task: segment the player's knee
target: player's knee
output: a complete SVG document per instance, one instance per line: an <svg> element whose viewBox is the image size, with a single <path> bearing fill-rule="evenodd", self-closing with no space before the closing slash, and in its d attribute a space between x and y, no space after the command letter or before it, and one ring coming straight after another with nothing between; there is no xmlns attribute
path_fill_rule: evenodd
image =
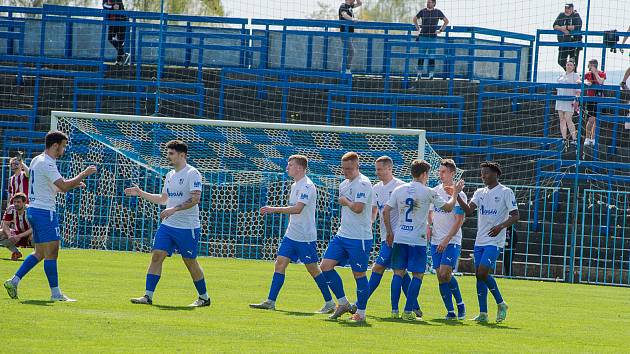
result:
<svg viewBox="0 0 630 354"><path fill-rule="evenodd" d="M330 271L334 269L334 264L333 262L326 259L325 259L321 262L320 267L323 272Z"/></svg>
<svg viewBox="0 0 630 354"><path fill-rule="evenodd" d="M162 263L166 257L167 256L166 253L162 252L153 252L151 262L154 263Z"/></svg>
<svg viewBox="0 0 630 354"><path fill-rule="evenodd" d="M385 269L386 268L379 264L374 264L372 268L372 272L375 273L383 274Z"/></svg>
<svg viewBox="0 0 630 354"><path fill-rule="evenodd" d="M353 271L353 275L355 279L358 279L366 276L366 272L357 272Z"/></svg>
<svg viewBox="0 0 630 354"><path fill-rule="evenodd" d="M399 276L404 277L404 276L406 272L406 270L402 269L394 269L394 274Z"/></svg>
<svg viewBox="0 0 630 354"><path fill-rule="evenodd" d="M437 274L438 279L440 283L450 282L451 273L450 269L440 268L439 267Z"/></svg>
<svg viewBox="0 0 630 354"><path fill-rule="evenodd" d="M478 280L484 281L486 280L488 275L488 271L485 269L477 269L476 274L477 281Z"/></svg>
<svg viewBox="0 0 630 354"><path fill-rule="evenodd" d="M307 270L312 277L314 278L318 276L321 272L320 268L317 265L317 263L310 263L312 264L307 264L305 265Z"/></svg>
<svg viewBox="0 0 630 354"><path fill-rule="evenodd" d="M422 280L424 275L424 273L422 272L413 272L412 274L414 278L416 278Z"/></svg>

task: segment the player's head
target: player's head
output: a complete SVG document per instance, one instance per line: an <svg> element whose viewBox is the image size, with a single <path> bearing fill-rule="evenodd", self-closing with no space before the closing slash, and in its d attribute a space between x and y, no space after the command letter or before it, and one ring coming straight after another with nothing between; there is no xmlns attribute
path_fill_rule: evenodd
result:
<svg viewBox="0 0 630 354"><path fill-rule="evenodd" d="M348 152L343 155L341 159L342 167L343 174L346 179L352 179L359 175L359 157L357 153L353 152Z"/></svg>
<svg viewBox="0 0 630 354"><path fill-rule="evenodd" d="M414 180L419 181L426 184L428 180L428 174L431 168L430 164L423 160L417 160L412 161L410 168L411 174Z"/></svg>
<svg viewBox="0 0 630 354"><path fill-rule="evenodd" d="M166 143L167 155L169 162L172 166L178 166L186 162L188 148L187 144L179 140L172 140Z"/></svg>
<svg viewBox="0 0 630 354"><path fill-rule="evenodd" d="M590 69L592 68L597 69L598 65L598 61L596 59L593 59L589 60L588 64L588 68Z"/></svg>
<svg viewBox="0 0 630 354"><path fill-rule="evenodd" d="M574 11L574 5L571 3L566 3L564 7L564 11L565 15L570 16Z"/></svg>
<svg viewBox="0 0 630 354"><path fill-rule="evenodd" d="M21 212L24 208L26 204L27 200L27 198L25 194L21 192L20 193L16 193L11 200L11 202L14 206L17 211Z"/></svg>
<svg viewBox="0 0 630 354"><path fill-rule="evenodd" d="M62 132L58 131L51 131L46 134L45 139L45 148L47 152L51 157L56 158L63 156L66 147L68 142L68 136Z"/></svg>
<svg viewBox="0 0 630 354"><path fill-rule="evenodd" d="M449 185L453 183L453 180L455 176L456 170L456 165L453 159L443 159L440 164L439 171L439 177L442 183Z"/></svg>
<svg viewBox="0 0 630 354"><path fill-rule="evenodd" d="M427 0L426 3L426 7L430 9L434 8L436 5L436 0Z"/></svg>
<svg viewBox="0 0 630 354"><path fill-rule="evenodd" d="M480 164L481 172L481 177L484 184L488 186L492 186L497 184L498 178L502 175L502 171L499 163L491 161L487 161Z"/></svg>
<svg viewBox="0 0 630 354"><path fill-rule="evenodd" d="M388 156L385 155L378 158L375 162L375 168L376 174L380 181L390 181L393 177L393 160Z"/></svg>
<svg viewBox="0 0 630 354"><path fill-rule="evenodd" d="M308 167L308 158L303 155L296 154L289 157L286 169L288 175L293 178L300 177L304 176Z"/></svg>
<svg viewBox="0 0 630 354"><path fill-rule="evenodd" d="M15 172L20 169L21 169L21 161L16 157L12 157L11 159L10 157L9 163L11 171Z"/></svg>

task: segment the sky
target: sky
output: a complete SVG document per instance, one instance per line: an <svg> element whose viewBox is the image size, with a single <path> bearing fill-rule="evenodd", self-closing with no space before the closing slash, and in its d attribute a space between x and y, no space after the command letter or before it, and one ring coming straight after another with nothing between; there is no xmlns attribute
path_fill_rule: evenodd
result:
<svg viewBox="0 0 630 354"><path fill-rule="evenodd" d="M534 35L537 29L551 29L556 16L562 11L566 1L550 0L537 1L530 0L437 0L437 7L442 10L449 19L451 25L484 27ZM301 18L306 17L318 8L317 1L291 0L224 0L222 4L230 17L263 18ZM630 24L630 0L590 0L589 29L600 31L614 29L625 32ZM629 49L625 55L608 52L606 69L613 77L609 78L608 83L618 83L624 70L630 65ZM547 71L549 77L562 73L557 63L557 48L548 47L540 50L539 71ZM587 15L587 0L571 1L585 23ZM341 4L342 0L318 0L321 2L336 7ZM587 56L601 58L601 52L588 51ZM425 6L426 1L418 2L418 10ZM365 0L363 4L368 4L377 0ZM585 53L582 53L579 70ZM552 36L544 39L554 40Z"/></svg>

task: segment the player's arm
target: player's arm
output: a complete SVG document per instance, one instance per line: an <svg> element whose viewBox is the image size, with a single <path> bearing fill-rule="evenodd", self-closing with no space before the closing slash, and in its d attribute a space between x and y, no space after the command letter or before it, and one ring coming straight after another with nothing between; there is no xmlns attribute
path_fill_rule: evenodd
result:
<svg viewBox="0 0 630 354"><path fill-rule="evenodd" d="M161 205L165 205L167 201L168 197L166 193L158 194L152 194L142 190L136 185L131 187L124 190L125 195L130 196L137 196L152 203Z"/></svg>
<svg viewBox="0 0 630 354"><path fill-rule="evenodd" d="M426 233L427 241L430 241L431 239L432 234L433 216L433 211L431 210L430 209L427 218L427 228Z"/></svg>
<svg viewBox="0 0 630 354"><path fill-rule="evenodd" d="M374 223L378 214L378 207L376 206L372 206L371 222Z"/></svg>
<svg viewBox="0 0 630 354"><path fill-rule="evenodd" d="M412 17L414 18L413 19L412 21L415 27L418 32L420 31L420 23L419 23L417 15L416 15Z"/></svg>
<svg viewBox="0 0 630 354"><path fill-rule="evenodd" d="M625 44L628 39L629 35L628 37L627 35L623 37L625 38L623 39L621 44ZM626 31L626 32L630 32L630 25L627 30ZM622 49L621 49L622 51L624 50Z"/></svg>
<svg viewBox="0 0 630 354"><path fill-rule="evenodd" d="M391 224L391 213L392 207L387 204L386 204L383 209L383 223L384 223L387 235L386 241L389 246L391 247L393 243L394 236L393 231Z"/></svg>
<svg viewBox="0 0 630 354"><path fill-rule="evenodd" d="M31 236L32 234L32 228L31 228L19 234L15 235L14 239L16 243L20 239Z"/></svg>
<svg viewBox="0 0 630 354"><path fill-rule="evenodd" d="M2 231L7 238L11 237L10 221L3 220L2 223Z"/></svg>
<svg viewBox="0 0 630 354"><path fill-rule="evenodd" d="M176 206L164 209L160 214L162 220L166 219L174 214L174 213L192 208L200 202L201 190L193 190L189 192L191 193L191 198L183 203Z"/></svg>
<svg viewBox="0 0 630 354"><path fill-rule="evenodd" d="M343 11L342 13L342 17L346 20L353 21L355 21L355 19L349 15L347 11Z"/></svg>
<svg viewBox="0 0 630 354"><path fill-rule="evenodd" d="M443 20L443 24L441 26L438 30L439 33L441 33L445 30L449 23L449 21L447 17L445 15L442 20Z"/></svg>
<svg viewBox="0 0 630 354"><path fill-rule="evenodd" d="M265 206L260 209L260 213L264 215L265 214L300 214L304 208L306 204L299 202L292 206L281 207Z"/></svg>
<svg viewBox="0 0 630 354"><path fill-rule="evenodd" d="M439 208L443 210L443 211L448 212L452 211L454 208L457 202L460 197L459 194L462 190L464 185L464 180L460 180L455 184L453 193L448 201ZM439 195L435 195L440 199Z"/></svg>
<svg viewBox="0 0 630 354"><path fill-rule="evenodd" d="M355 4L354 4L353 8L356 8L362 6L362 1L360 0L356 0Z"/></svg>
<svg viewBox="0 0 630 354"><path fill-rule="evenodd" d="M495 226L491 228L488 234L489 236L494 237L498 235L501 231L502 230L509 227L513 225L520 220L520 216L517 208L516 210L514 210L510 211L508 219L502 223Z"/></svg>
<svg viewBox="0 0 630 354"><path fill-rule="evenodd" d="M448 233L443 240L438 246L438 248L437 246L438 252L443 252L446 248L454 236L455 236L462 226L464 221L464 215L462 214L456 214L455 219Z"/></svg>
<svg viewBox="0 0 630 354"><path fill-rule="evenodd" d="M22 159L21 161L21 167L23 171L26 178L29 178L30 174L30 172L29 168Z"/></svg>
<svg viewBox="0 0 630 354"><path fill-rule="evenodd" d="M59 178L54 181L54 185L58 188L63 192L67 192L75 188L80 187L84 187L85 185L83 182L84 179L93 174L96 173L97 170L95 166L91 165L84 170L72 179L67 180L63 178Z"/></svg>
<svg viewBox="0 0 630 354"><path fill-rule="evenodd" d="M365 207L365 203L361 202L352 202L348 199L347 198L343 196L339 198L339 202L341 206L346 206L353 212L357 214L358 214L362 213Z"/></svg>

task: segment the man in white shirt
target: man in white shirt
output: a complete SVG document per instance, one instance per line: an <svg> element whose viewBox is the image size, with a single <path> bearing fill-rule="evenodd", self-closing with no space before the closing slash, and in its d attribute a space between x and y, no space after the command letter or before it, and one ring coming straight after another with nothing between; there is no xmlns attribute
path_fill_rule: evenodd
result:
<svg viewBox="0 0 630 354"><path fill-rule="evenodd" d="M392 317L398 317L398 303L400 296L400 289L403 275L408 270L412 272L413 277L407 291L407 297L402 318L413 322L417 319L416 314L412 312L414 301L418 297L426 265L427 254L426 249L427 240L426 236L428 212L431 204L448 212L454 208L457 198L463 187L463 181L459 181L454 187L454 193L447 202L432 189L426 186L430 169L430 165L425 160L414 160L410 168L413 181L396 188L383 210L384 221L387 232L387 242L392 245L392 267L394 271L394 277L392 281ZM391 218L392 209L398 209L399 216L397 225L392 225Z"/></svg>
<svg viewBox="0 0 630 354"><path fill-rule="evenodd" d="M473 320L484 323L488 321L487 298L488 289L492 294L498 307L496 322L502 322L506 318L508 306L503 300L495 279L490 274L490 270L495 268L497 258L502 251L502 247L505 243L506 229L516 223L520 219L514 192L509 188L504 186L497 181L502 172L499 164L495 162L485 162L480 165L481 169L481 178L486 187L476 190L470 202L466 203L462 198L458 198L458 203L469 217L478 207L477 234L475 242L474 253L475 270L477 279L477 290L480 312Z"/></svg>
<svg viewBox="0 0 630 354"><path fill-rule="evenodd" d="M96 166L90 166L73 178L68 180L64 179L59 172L56 163L58 158L63 155L69 139L64 133L57 131L50 131L45 138L45 151L31 160L29 168L30 173L29 186L29 207L27 211L27 218L33 231L32 235L35 251L26 258L12 279L6 281L4 285L10 297L18 298L17 288L21 279L43 259L45 272L51 291L51 301L63 301L72 302L77 301L69 298L61 292L58 282L57 263L60 241L58 216L56 210L56 196L59 191L66 192L78 187L85 187L83 180L96 172Z"/></svg>
<svg viewBox="0 0 630 354"><path fill-rule="evenodd" d="M372 224L371 220L372 188L370 180L359 172L359 156L354 152L347 152L342 158L342 168L345 179L339 186L339 203L341 207L341 222L337 234L330 241L321 263L321 267L330 287L338 301L338 305L330 319L336 319L350 310L350 304L345 295L341 278L334 268L338 265L350 264L357 286L357 310L350 320L357 322L365 322L366 307L369 296L369 285L366 275L370 253L372 248Z"/></svg>
<svg viewBox="0 0 630 354"><path fill-rule="evenodd" d="M332 299L326 280L318 265L319 258L317 250L317 232L315 215L317 206L317 190L315 185L306 174L308 163L307 157L302 155L293 155L289 157L286 169L288 175L296 181L291 185L289 201L289 206L281 207L265 206L260 209L261 214L289 214L289 222L283 239L278 250L275 265L275 269L267 300L257 304L250 304L251 308L275 310L275 302L284 282L286 269L291 261L295 262L299 260L305 264L307 270L314 279L324 298L325 304L317 313L323 314L330 313L335 310L335 303Z"/></svg>
<svg viewBox="0 0 630 354"><path fill-rule="evenodd" d="M463 320L465 316L465 307L457 281L452 273L461 252L462 233L461 228L464 221L464 212L458 204L452 211L446 212L440 208L434 207L429 214L429 224L428 235L430 239L431 247L432 264L437 273L440 293L447 310L446 320L458 319ZM442 183L434 188L438 195L444 199L449 198L453 193L454 179L456 171L456 163L451 159L443 159L439 168L439 176ZM452 297L456 299L458 313L455 315ZM460 192L459 197L467 201L466 193Z"/></svg>
<svg viewBox="0 0 630 354"><path fill-rule="evenodd" d="M198 298L189 307L200 307L209 306L211 302L207 293L203 270L197 261L198 246L200 235L199 203L201 198L202 184L201 175L197 169L187 164L188 145L178 140L173 140L166 143L167 157L174 169L167 173L161 194L152 194L140 189L137 185L124 190L126 196L136 196L153 203L167 206L160 214L161 223L155 236L151 260L146 277L145 296L129 299L133 304L152 304L154 292L161 276L163 262L167 256L171 256L174 250L178 250L191 276L198 293Z"/></svg>

